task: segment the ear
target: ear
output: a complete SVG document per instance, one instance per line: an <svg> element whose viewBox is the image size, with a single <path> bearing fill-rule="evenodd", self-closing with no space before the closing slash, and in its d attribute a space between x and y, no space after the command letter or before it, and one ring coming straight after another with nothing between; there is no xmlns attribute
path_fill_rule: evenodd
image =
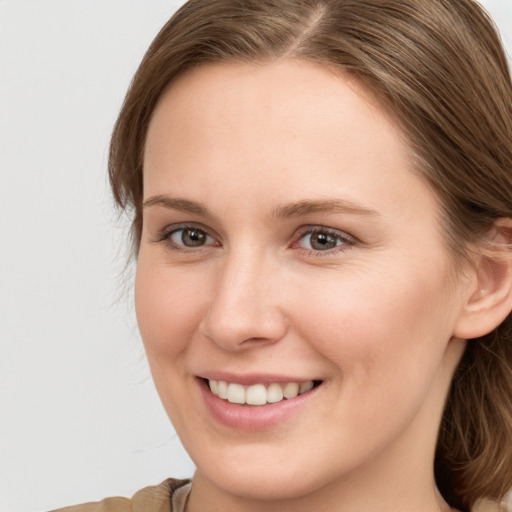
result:
<svg viewBox="0 0 512 512"><path fill-rule="evenodd" d="M480 337L489 333L502 323L512 311L512 218L503 218L496 221L474 266L468 271L472 274L468 282L469 286L461 313L455 326L454 336L461 339L470 339Z"/></svg>

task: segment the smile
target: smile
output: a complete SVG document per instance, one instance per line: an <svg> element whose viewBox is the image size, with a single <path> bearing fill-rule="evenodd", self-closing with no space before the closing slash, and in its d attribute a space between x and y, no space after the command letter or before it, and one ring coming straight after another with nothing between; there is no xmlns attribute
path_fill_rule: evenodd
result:
<svg viewBox="0 0 512 512"><path fill-rule="evenodd" d="M312 380L300 383L294 382L285 383L257 384L246 386L236 383L230 383L220 380L207 379L208 385L212 393L216 396L233 404L259 406L281 402L286 399L292 399L298 396L306 393L312 389L318 384Z"/></svg>

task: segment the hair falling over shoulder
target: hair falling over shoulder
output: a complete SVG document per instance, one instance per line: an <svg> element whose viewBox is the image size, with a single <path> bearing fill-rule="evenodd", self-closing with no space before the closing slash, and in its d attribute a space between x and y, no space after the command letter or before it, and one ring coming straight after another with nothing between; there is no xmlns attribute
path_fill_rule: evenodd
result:
<svg viewBox="0 0 512 512"><path fill-rule="evenodd" d="M145 138L151 115L163 91L181 74L193 67L216 62L261 62L284 58L305 59L352 74L398 120L407 135L416 163L415 171L424 176L438 196L447 244L456 262L468 261L473 248L484 247L496 258L511 258L509 231L507 251L486 246L487 233L498 218L512 218L512 85L507 59L491 19L474 0L248 0L192 0L186 3L160 31L146 54L131 85L113 133L109 165L112 190L119 207L133 209L133 240L136 253L141 235L142 207L142 166ZM487 335L470 341L453 381L440 428L435 465L437 485L449 504L466 511L480 498L500 499L512 485L512 318L510 314L499 327Z"/></svg>

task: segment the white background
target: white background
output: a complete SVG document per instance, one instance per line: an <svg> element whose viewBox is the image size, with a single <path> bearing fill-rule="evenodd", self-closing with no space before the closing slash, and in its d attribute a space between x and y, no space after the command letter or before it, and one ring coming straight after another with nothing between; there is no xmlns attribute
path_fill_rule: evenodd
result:
<svg viewBox="0 0 512 512"><path fill-rule="evenodd" d="M181 2L157 0L0 0L0 512L36 512L113 495L129 495L145 485L155 484L169 476L191 476L193 469L164 413L150 379L132 311L131 284L133 269L124 269L128 254L125 220L117 218L109 193L106 176L108 138L131 76L154 35ZM488 0L484 2L498 22L512 55L512 0Z"/></svg>

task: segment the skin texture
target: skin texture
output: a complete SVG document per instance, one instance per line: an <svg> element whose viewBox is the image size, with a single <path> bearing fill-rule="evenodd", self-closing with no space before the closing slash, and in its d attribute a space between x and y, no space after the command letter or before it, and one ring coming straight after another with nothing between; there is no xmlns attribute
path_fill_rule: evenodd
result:
<svg viewBox="0 0 512 512"><path fill-rule="evenodd" d="M423 180L413 172L408 144L396 123L354 80L312 63L286 60L260 65L210 65L184 74L163 94L150 123L144 162L144 220L136 282L136 312L153 377L165 408L184 445L198 467L189 504L189 511L237 510L242 511L429 511L450 510L436 491L432 466L437 431L449 383L466 343L455 336L476 282L469 273L456 277L439 224L437 199ZM199 379L213 372L226 372L235 377L276 375L299 381L314 379L323 381L292 415L270 427L251 432L219 424L205 404ZM337 245L324 251L312 243L311 229L328 229ZM178 230L190 225L204 233L203 245L186 247Z"/></svg>

